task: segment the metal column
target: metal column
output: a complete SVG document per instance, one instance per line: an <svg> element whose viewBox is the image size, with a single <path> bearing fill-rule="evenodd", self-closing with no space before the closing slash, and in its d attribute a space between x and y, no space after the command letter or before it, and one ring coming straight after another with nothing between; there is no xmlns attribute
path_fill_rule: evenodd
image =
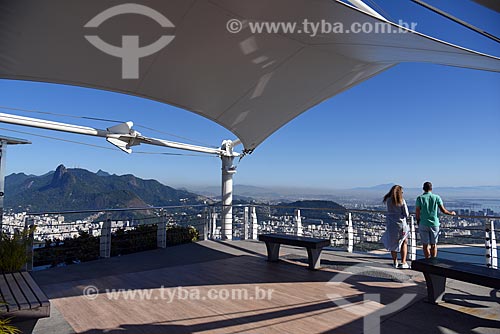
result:
<svg viewBox="0 0 500 334"><path fill-rule="evenodd" d="M221 156L222 164L222 221L221 238L224 240L232 240L232 224L233 220L232 213L233 191L233 176L236 172L235 168L233 164L234 157L230 156Z"/></svg>
<svg viewBox="0 0 500 334"><path fill-rule="evenodd" d="M5 178L6 157L7 145L24 144L31 144L31 142L23 139L14 138L10 137L5 137L1 136L0 139L0 235L3 231L3 221L4 201L5 181L4 176Z"/></svg>

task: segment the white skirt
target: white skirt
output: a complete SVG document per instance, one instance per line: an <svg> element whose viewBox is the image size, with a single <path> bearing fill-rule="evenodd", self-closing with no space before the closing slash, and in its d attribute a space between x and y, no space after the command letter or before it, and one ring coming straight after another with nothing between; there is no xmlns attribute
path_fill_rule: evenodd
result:
<svg viewBox="0 0 500 334"><path fill-rule="evenodd" d="M400 252L402 243L408 238L409 228L405 220L404 221L400 221L396 222L391 221L387 222L386 226L386 230L381 239L381 240L385 247L389 251L393 251Z"/></svg>

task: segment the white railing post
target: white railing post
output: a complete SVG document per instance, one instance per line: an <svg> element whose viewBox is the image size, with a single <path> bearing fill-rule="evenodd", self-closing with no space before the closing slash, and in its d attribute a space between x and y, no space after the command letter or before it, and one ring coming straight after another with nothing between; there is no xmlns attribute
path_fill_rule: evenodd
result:
<svg viewBox="0 0 500 334"><path fill-rule="evenodd" d="M218 216L216 212L215 211L215 206L214 208L214 212L212 212L211 217L211 239L216 239L216 232L217 218Z"/></svg>
<svg viewBox="0 0 500 334"><path fill-rule="evenodd" d="M25 219L25 223L24 230L26 231L30 231L30 232L27 237L28 237L28 241L26 245L26 251L27 261L24 267L26 271L33 271L34 251L33 247L34 245L34 230L30 230L34 227L34 219L31 217L27 217L26 215Z"/></svg>
<svg viewBox="0 0 500 334"><path fill-rule="evenodd" d="M414 221L414 217L412 215L410 218L410 227L409 242L408 247L409 245L409 258L411 261L416 260L416 252L417 248L416 243L416 234Z"/></svg>
<svg viewBox="0 0 500 334"><path fill-rule="evenodd" d="M249 226L250 221L249 220L249 207L244 207L243 227L242 236L241 235L241 240L247 240L248 236Z"/></svg>
<svg viewBox="0 0 500 334"><path fill-rule="evenodd" d="M160 248L166 248L166 222L164 221L162 221L157 224L157 247Z"/></svg>
<svg viewBox="0 0 500 334"><path fill-rule="evenodd" d="M207 224L207 239L213 239L212 228L212 215L213 209L212 207L208 207L207 210L207 218L206 216Z"/></svg>
<svg viewBox="0 0 500 334"><path fill-rule="evenodd" d="M258 224L256 211L256 207L254 206L253 205L251 212L252 231L252 235L251 239L253 240L257 240L258 236Z"/></svg>
<svg viewBox="0 0 500 334"><path fill-rule="evenodd" d="M344 231L345 243L347 252L351 253L353 252L354 236L353 229L352 216L350 212L349 211L346 215L345 229Z"/></svg>
<svg viewBox="0 0 500 334"><path fill-rule="evenodd" d="M101 230L100 243L100 257L103 258L108 258L110 257L111 249L111 221L110 219L106 219L103 223Z"/></svg>
<svg viewBox="0 0 500 334"><path fill-rule="evenodd" d="M491 250L490 227L488 226L488 222L486 219L485 224L485 263L487 267L491 267L492 263L492 261L490 251Z"/></svg>
<svg viewBox="0 0 500 334"><path fill-rule="evenodd" d="M298 236L302 236L303 234L303 232L301 220L300 209L296 209L294 212L293 223L294 221L295 234Z"/></svg>
<svg viewBox="0 0 500 334"><path fill-rule="evenodd" d="M157 225L157 247L160 248L166 248L166 213L162 210L161 209L160 216L160 220Z"/></svg>
<svg viewBox="0 0 500 334"><path fill-rule="evenodd" d="M485 226L485 252L486 266L490 268L497 269L498 267L498 262L496 244L496 238L494 228L494 222L492 221L488 222L486 219Z"/></svg>
<svg viewBox="0 0 500 334"><path fill-rule="evenodd" d="M491 262L493 270L494 269L498 269L498 262L497 247L495 231L494 226L494 222L493 220L490 222L491 226L490 228L491 232L491 236L490 234L491 240L491 256L492 262Z"/></svg>
<svg viewBox="0 0 500 334"><path fill-rule="evenodd" d="M209 230L210 232L210 211L208 207L206 207L204 208L203 229L203 240L208 240Z"/></svg>

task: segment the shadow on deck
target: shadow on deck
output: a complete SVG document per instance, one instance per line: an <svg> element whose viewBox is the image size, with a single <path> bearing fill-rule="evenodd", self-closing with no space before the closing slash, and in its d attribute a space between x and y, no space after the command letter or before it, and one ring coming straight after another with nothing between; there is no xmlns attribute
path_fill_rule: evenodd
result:
<svg viewBox="0 0 500 334"><path fill-rule="evenodd" d="M420 273L392 269L387 261L374 256L325 251L322 262L324 268L318 271L310 271L305 268L306 250L283 246L282 253L283 262L271 263L265 262L265 247L263 243L248 241L217 242L205 241L198 243L151 251L33 273L36 280L51 300L55 316L40 321L35 328L35 333L183 333L361 333L376 332L379 325L382 333L400 333L404 331L434 333L453 332L497 333L500 326L500 305L495 291L454 281L449 284L448 302L437 306L424 303L425 284Z"/></svg>

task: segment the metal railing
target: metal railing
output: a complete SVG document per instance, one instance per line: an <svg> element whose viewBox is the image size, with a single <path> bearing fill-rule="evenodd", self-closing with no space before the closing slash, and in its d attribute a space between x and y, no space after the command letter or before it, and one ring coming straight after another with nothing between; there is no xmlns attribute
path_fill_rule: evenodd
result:
<svg viewBox="0 0 500 334"><path fill-rule="evenodd" d="M49 267L130 253L132 252L165 247L184 242L190 238L206 239L206 227L207 217L202 214L209 211L205 205L199 206L179 206L136 208L96 210L66 211L27 213L10 215L5 213L1 230L3 234L10 235L27 230L31 231L28 238L27 251L28 255L27 270L32 270L34 266L39 267ZM66 217L75 217L68 222Z"/></svg>
<svg viewBox="0 0 500 334"><path fill-rule="evenodd" d="M63 249L66 256L63 262L69 263L92 259L103 258L142 250L167 247L171 241L176 226L195 228L199 240L214 239L223 239L221 228L221 207L216 205L192 205L139 208L27 213L4 216L3 233L13 234L15 230L27 230L33 226L37 227L30 235L27 269L31 270L34 265L57 265L61 258L56 252ZM344 250L348 252L380 250L384 248L380 240L385 230L385 211L369 210L344 210L328 208L294 208L286 206L260 205L233 205L233 226L232 239L256 239L259 233L282 233L330 239L332 248ZM446 216L441 218L440 256L468 258L467 262L482 263L492 268L498 268L498 260L495 233L495 224L500 224L500 217L492 216ZM410 231L408 242L408 254L410 261L422 257L418 247L420 241L412 214L408 220ZM65 221L70 217L71 222Z"/></svg>
<svg viewBox="0 0 500 334"><path fill-rule="evenodd" d="M343 210L328 208L292 207L284 206L260 205L247 206L243 205L235 205L233 209L235 220L233 228L233 237L238 236L242 239L256 239L257 234L264 233L277 233L299 235L330 239L332 248L343 249L348 252L359 251L372 251L384 249L381 238L386 229L385 217L386 211L351 209ZM457 216L444 216L440 217L441 223L439 245L439 256L477 264L482 264L494 269L498 269L498 248L496 244L495 230L500 224L500 216L455 215ZM415 217L412 213L407 221L410 229L408 240L408 256L410 260L422 258L423 254L420 248L421 243L418 228L415 223ZM214 219L210 224L212 228L218 224ZM212 215L217 215L217 208L212 208ZM239 227L240 222L246 222L243 227ZM221 237L216 232L215 237ZM250 218L248 213L253 213Z"/></svg>
<svg viewBox="0 0 500 334"><path fill-rule="evenodd" d="M283 233L324 238L330 238L333 247L344 249L349 252L358 251L369 251L385 249L380 239L385 231L385 211L373 210L353 210L337 211L326 208L296 208L292 217L278 217L268 214L263 221L259 220L259 233ZM439 251L440 257L447 257L456 260L460 255L459 261L485 265L493 269L498 269L498 248L496 244L495 229L500 223L500 216L478 216L459 215L455 216L442 216L439 243ZM410 230L408 241L408 254L410 261L424 256L417 245L420 245L420 236L415 221L415 217L413 213L408 219ZM328 217L309 224L303 224L308 221L304 210L309 212L322 211L328 213Z"/></svg>

